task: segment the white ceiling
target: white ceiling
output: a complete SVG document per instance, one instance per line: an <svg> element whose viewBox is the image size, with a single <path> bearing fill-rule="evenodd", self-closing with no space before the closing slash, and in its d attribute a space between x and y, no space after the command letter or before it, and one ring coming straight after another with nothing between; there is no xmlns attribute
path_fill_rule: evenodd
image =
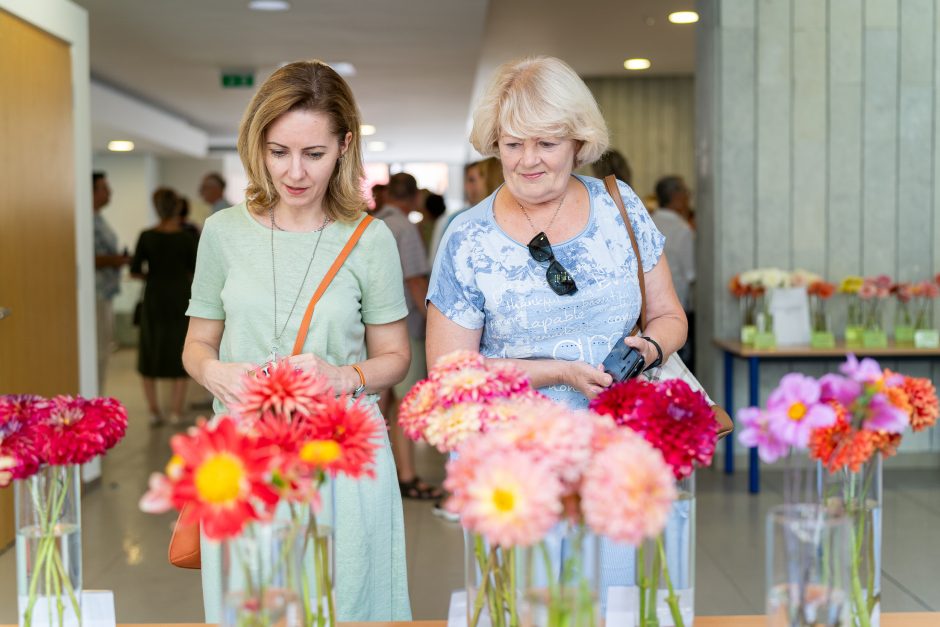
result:
<svg viewBox="0 0 940 627"><path fill-rule="evenodd" d="M468 155L467 124L474 96L499 63L526 54L551 54L568 61L582 76L625 75L621 62L629 56L645 56L653 61L651 70L640 74L691 74L694 70L694 26L674 26L665 19L670 11L694 8L694 0L355 0L293 0L291 11L275 13L249 11L246 0L73 0L89 11L92 74L95 80L151 104L210 134L212 146L230 146L252 90L222 89L219 74L222 69L253 69L259 82L281 63L304 58L318 58L331 62L353 62L358 73L349 79L366 122L379 127L373 139L387 142L385 153L367 153L367 158L394 161L461 161ZM95 129L96 149L102 149L108 129Z"/></svg>

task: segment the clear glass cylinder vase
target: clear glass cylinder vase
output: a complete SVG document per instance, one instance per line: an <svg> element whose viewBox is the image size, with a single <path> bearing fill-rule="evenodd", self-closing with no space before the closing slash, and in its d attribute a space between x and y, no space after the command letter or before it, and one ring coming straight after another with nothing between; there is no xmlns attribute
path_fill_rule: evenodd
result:
<svg viewBox="0 0 940 627"><path fill-rule="evenodd" d="M80 474L79 465L64 466L42 466L34 476L15 481L16 549L19 625L27 627L36 624L63 626L81 625L82 564L81 545Z"/></svg>
<svg viewBox="0 0 940 627"><path fill-rule="evenodd" d="M305 530L292 521L275 520L270 522L257 522L247 525L239 536L221 542L221 569L222 613L221 626L226 627L267 627L276 625L286 627L302 627L305 623L302 557L304 550Z"/></svg>
<svg viewBox="0 0 940 627"><path fill-rule="evenodd" d="M848 624L849 604L849 520L840 510L816 504L789 504L774 507L768 516L766 548L767 606L768 626L773 627L834 627Z"/></svg>
<svg viewBox="0 0 940 627"><path fill-rule="evenodd" d="M665 529L657 538L645 541L643 545L637 552L637 578L639 599L635 625L642 627L690 627L694 620L695 574L695 536L696 520L695 475L694 471L689 477L677 481L677 500L673 503Z"/></svg>
<svg viewBox="0 0 940 627"><path fill-rule="evenodd" d="M464 557L467 604L466 610L468 627L490 626L495 627L518 627L520 623L520 605L519 582L520 568L517 549L490 545L482 536L465 530L464 535L465 558Z"/></svg>
<svg viewBox="0 0 940 627"><path fill-rule="evenodd" d="M600 539L589 531L585 525L565 522L558 525L545 539L533 546L518 549L520 563L522 571L523 598L521 624L526 627L592 627L603 624L604 618L600 609Z"/></svg>
<svg viewBox="0 0 940 627"><path fill-rule="evenodd" d="M858 627L879 627L880 618L882 547L883 459L881 453L876 453L869 461L861 465L858 471L843 470L831 484L841 489L840 502L849 521L851 598L851 625Z"/></svg>

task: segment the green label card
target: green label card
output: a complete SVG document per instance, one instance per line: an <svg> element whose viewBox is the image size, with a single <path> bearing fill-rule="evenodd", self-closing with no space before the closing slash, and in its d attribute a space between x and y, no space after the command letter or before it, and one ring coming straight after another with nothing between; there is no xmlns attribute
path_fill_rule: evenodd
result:
<svg viewBox="0 0 940 627"><path fill-rule="evenodd" d="M833 333L829 332L813 332L811 336L811 347L820 349L833 348L835 347L835 338Z"/></svg>
<svg viewBox="0 0 940 627"><path fill-rule="evenodd" d="M914 342L914 328L910 326L897 326L894 330L896 344L901 345L912 345Z"/></svg>
<svg viewBox="0 0 940 627"><path fill-rule="evenodd" d="M862 342L862 328L858 326L847 326L845 330L845 340L847 345L852 346L859 346Z"/></svg>
<svg viewBox="0 0 940 627"><path fill-rule="evenodd" d="M883 348L887 347L887 335L884 331L878 330L867 330L863 332L862 343L865 348Z"/></svg>

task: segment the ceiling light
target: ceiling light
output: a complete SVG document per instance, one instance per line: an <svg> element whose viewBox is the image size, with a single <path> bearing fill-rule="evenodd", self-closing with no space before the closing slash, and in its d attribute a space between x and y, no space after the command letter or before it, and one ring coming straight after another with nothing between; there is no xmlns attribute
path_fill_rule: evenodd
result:
<svg viewBox="0 0 940 627"><path fill-rule="evenodd" d="M381 152L386 150L387 146L385 142L381 141L371 141L367 143L367 150L374 152Z"/></svg>
<svg viewBox="0 0 940 627"><path fill-rule="evenodd" d="M261 11L284 11L290 9L290 3L284 0L251 0L248 5L250 10Z"/></svg>
<svg viewBox="0 0 940 627"><path fill-rule="evenodd" d="M108 143L108 150L116 152L126 152L133 151L135 146L132 141L124 140L113 140Z"/></svg>
<svg viewBox="0 0 940 627"><path fill-rule="evenodd" d="M366 136L374 135L376 132L376 128L374 125L364 124L360 126L361 135Z"/></svg>
<svg viewBox="0 0 940 627"><path fill-rule="evenodd" d="M334 63L328 63L328 65L334 69L340 76L345 77L350 77L356 75L356 68L352 63L348 62L336 62Z"/></svg>
<svg viewBox="0 0 940 627"><path fill-rule="evenodd" d="M668 17L669 21L675 24L689 24L698 22L699 18L698 12L690 11L679 11L671 13Z"/></svg>
<svg viewBox="0 0 940 627"><path fill-rule="evenodd" d="M419 211L415 210L410 212L407 217L410 223L414 224L418 224L424 220L424 215Z"/></svg>
<svg viewBox="0 0 940 627"><path fill-rule="evenodd" d="M624 68L628 70L645 70L651 67L651 63L649 59L641 58L634 58L628 59L624 62Z"/></svg>

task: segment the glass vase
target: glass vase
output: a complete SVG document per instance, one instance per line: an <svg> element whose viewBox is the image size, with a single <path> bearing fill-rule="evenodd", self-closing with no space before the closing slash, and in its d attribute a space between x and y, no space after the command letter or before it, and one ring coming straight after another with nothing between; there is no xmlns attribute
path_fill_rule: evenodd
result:
<svg viewBox="0 0 940 627"><path fill-rule="evenodd" d="M845 333L845 341L847 346L852 347L856 347L861 346L862 342L863 328L863 319L861 302L857 295L852 294L848 298Z"/></svg>
<svg viewBox="0 0 940 627"><path fill-rule="evenodd" d="M523 584L522 625L528 627L593 627L603 624L599 600L599 538L591 533L585 525L563 522L544 539L532 547L518 548Z"/></svg>
<svg viewBox="0 0 940 627"><path fill-rule="evenodd" d="M911 312L911 308L909 302L899 299L895 310L894 329L894 335L896 344L904 346L911 346L914 342L914 317Z"/></svg>
<svg viewBox="0 0 940 627"><path fill-rule="evenodd" d="M862 346L869 348L882 348L887 346L887 337L884 328L883 299L877 297L873 297L865 301L863 307L863 319Z"/></svg>
<svg viewBox="0 0 940 627"><path fill-rule="evenodd" d="M267 627L276 625L286 627L302 627L305 621L302 578L302 559L305 534L303 528L290 521L275 520L268 522L256 522L248 524L239 536L221 542L222 627Z"/></svg>
<svg viewBox="0 0 940 627"><path fill-rule="evenodd" d="M336 622L335 579L335 496L333 480L323 475L318 489L320 500L319 508L313 513L309 507L297 504L291 505L291 519L295 525L303 529L303 545L300 550L303 556L300 574L300 581L303 604L304 625L312 627L334 626Z"/></svg>
<svg viewBox="0 0 940 627"><path fill-rule="evenodd" d="M869 461L861 465L858 472L842 471L841 482L841 500L850 524L851 625L858 627L877 627L880 623L882 525L882 508L883 498L882 487L883 461L881 453L876 453Z"/></svg>
<svg viewBox="0 0 940 627"><path fill-rule="evenodd" d="M25 627L35 624L62 626L81 625L82 566L81 559L80 468L76 465L63 466L42 466L34 476L15 481L16 551L19 625Z"/></svg>
<svg viewBox="0 0 940 627"><path fill-rule="evenodd" d="M827 308L825 299L817 295L810 295L810 302L811 334L811 346L815 348L831 348L835 346L834 334L832 333L830 317Z"/></svg>
<svg viewBox="0 0 940 627"><path fill-rule="evenodd" d="M758 296L747 294L740 298L741 308L741 327L740 338L743 345L750 346L754 346L754 339L757 329L757 316Z"/></svg>
<svg viewBox="0 0 940 627"><path fill-rule="evenodd" d="M677 482L678 497L672 506L666 526L660 536L652 540L646 540L637 552L639 602L636 625L640 627L692 627L694 616L695 532L696 522L695 473Z"/></svg>
<svg viewBox="0 0 940 627"><path fill-rule="evenodd" d="M773 507L767 519L766 563L767 591L766 609L769 627L834 627L848 624L849 604L849 519L838 509L816 504L795 503Z"/></svg>
<svg viewBox="0 0 940 627"><path fill-rule="evenodd" d="M465 531L464 536L465 558L465 581L467 596L467 626L472 627L487 625L494 627L519 627L520 623L518 583L519 570L518 549L489 545L481 535Z"/></svg>

